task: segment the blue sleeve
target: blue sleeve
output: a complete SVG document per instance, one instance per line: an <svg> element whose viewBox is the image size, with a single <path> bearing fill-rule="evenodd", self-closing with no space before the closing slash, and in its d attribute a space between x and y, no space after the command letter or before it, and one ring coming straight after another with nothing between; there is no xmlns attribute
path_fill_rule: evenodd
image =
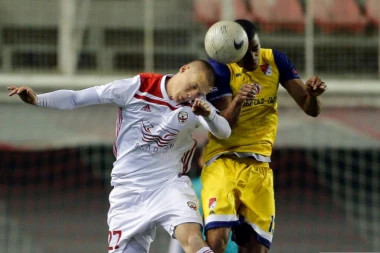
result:
<svg viewBox="0 0 380 253"><path fill-rule="evenodd" d="M213 66L215 73L216 76L215 85L211 92L207 95L207 100L211 102L221 97L228 96L232 96L232 91L230 85L230 72L227 66L228 65L218 63L210 59L209 63Z"/></svg>
<svg viewBox="0 0 380 253"><path fill-rule="evenodd" d="M275 50L273 50L274 59L277 67L279 71L280 80L279 80L282 85L283 85L289 80L296 79L300 79L300 78L297 71L295 67L287 56L283 53L279 51Z"/></svg>

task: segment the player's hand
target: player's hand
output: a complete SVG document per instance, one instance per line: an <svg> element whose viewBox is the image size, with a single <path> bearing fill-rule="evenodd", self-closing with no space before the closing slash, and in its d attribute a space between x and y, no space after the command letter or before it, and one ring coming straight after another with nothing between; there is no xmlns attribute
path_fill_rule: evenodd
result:
<svg viewBox="0 0 380 253"><path fill-rule="evenodd" d="M317 76L313 76L313 77L306 81L306 89L309 95L314 96L318 96L322 94L327 88L327 85Z"/></svg>
<svg viewBox="0 0 380 253"><path fill-rule="evenodd" d="M238 103L242 103L246 100L251 100L255 98L256 96L260 91L260 85L255 83L252 83L248 84L243 84L242 86L235 96L234 100L235 99L236 99Z"/></svg>
<svg viewBox="0 0 380 253"><path fill-rule="evenodd" d="M195 115L207 117L209 116L211 112L211 108L207 102L198 98L196 98L193 103L192 110Z"/></svg>
<svg viewBox="0 0 380 253"><path fill-rule="evenodd" d="M36 105L38 101L36 93L30 88L26 86L17 87L15 86L11 86L6 89L12 91L7 95L12 96L16 94L26 103Z"/></svg>

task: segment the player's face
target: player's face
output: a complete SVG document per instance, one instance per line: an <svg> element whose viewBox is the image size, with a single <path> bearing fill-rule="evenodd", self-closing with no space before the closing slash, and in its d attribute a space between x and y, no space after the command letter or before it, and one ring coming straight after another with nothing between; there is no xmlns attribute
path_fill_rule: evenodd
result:
<svg viewBox="0 0 380 253"><path fill-rule="evenodd" d="M211 91L212 87L207 80L205 73L200 70L188 69L181 75L180 84L177 89L173 95L173 98L176 102L181 103L192 101L196 98L203 97Z"/></svg>
<svg viewBox="0 0 380 253"><path fill-rule="evenodd" d="M249 71L253 71L257 69L259 65L260 42L257 33L249 43L249 44L247 52L243 58L238 63L239 66Z"/></svg>

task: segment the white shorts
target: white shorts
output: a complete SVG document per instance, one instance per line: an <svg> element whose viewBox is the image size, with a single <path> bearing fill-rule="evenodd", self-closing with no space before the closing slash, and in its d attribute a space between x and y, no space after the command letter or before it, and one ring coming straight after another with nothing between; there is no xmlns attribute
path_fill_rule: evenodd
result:
<svg viewBox="0 0 380 253"><path fill-rule="evenodd" d="M199 213L199 203L195 193L191 185L190 179L186 176L179 177L175 176L166 183L158 186L152 189L144 190L131 190L124 186L115 186L109 195L110 207L108 214L109 236L108 235L109 245L109 252L122 252L130 240L137 241L148 253L150 244L154 240L156 229L156 225L160 225L173 237L175 227L184 223L198 223L202 226L202 219Z"/></svg>

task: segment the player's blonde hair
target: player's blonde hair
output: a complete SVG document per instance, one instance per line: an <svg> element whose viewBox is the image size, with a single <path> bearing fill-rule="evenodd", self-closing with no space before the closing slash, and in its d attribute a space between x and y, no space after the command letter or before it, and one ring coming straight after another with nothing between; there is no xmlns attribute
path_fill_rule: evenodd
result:
<svg viewBox="0 0 380 253"><path fill-rule="evenodd" d="M213 68L211 64L208 62L202 59L198 59L189 63L198 67L200 71L204 71L207 81L211 87L214 87L215 83L215 73Z"/></svg>

